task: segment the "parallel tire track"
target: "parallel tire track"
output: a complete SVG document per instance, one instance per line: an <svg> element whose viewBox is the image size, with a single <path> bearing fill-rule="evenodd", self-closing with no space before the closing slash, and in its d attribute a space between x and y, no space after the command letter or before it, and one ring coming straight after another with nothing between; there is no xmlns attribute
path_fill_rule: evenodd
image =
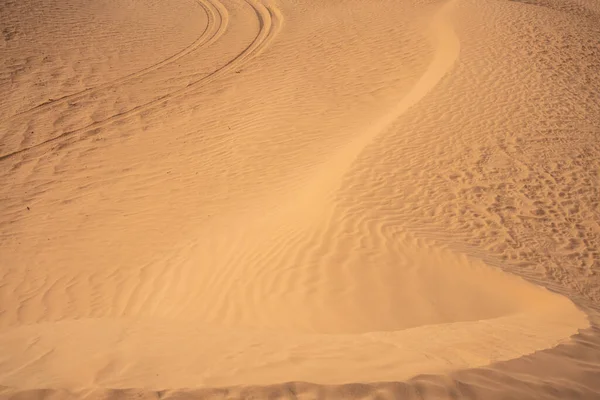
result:
<svg viewBox="0 0 600 400"><path fill-rule="evenodd" d="M53 143L68 137L103 127L115 122L121 121L164 104L173 97L185 94L211 82L230 72L234 71L261 53L270 44L277 34L282 24L282 17L278 10L269 7L253 0L244 0L248 5L253 8L259 22L260 28L257 35L250 45L233 59L220 68L182 88L169 93L124 112L90 124L84 127L65 132L35 144L0 156L0 162L30 150Z"/></svg>
<svg viewBox="0 0 600 400"><path fill-rule="evenodd" d="M179 52L159 62L125 76L112 81L52 100L40 104L30 109L17 113L7 119L9 121L18 117L26 116L38 111L56 106L64 103L68 101L74 101L94 93L120 85L126 82L143 76L164 66L172 63L195 51L204 46L208 46L214 42L223 34L227 27L228 21L228 13L224 6L216 0L195 0L204 10L207 16L208 20L207 26L200 36L191 44Z"/></svg>

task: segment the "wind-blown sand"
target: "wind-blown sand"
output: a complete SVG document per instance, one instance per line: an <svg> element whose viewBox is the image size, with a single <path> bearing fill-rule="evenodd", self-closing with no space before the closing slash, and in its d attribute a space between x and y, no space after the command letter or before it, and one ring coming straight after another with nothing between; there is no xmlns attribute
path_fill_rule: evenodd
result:
<svg viewBox="0 0 600 400"><path fill-rule="evenodd" d="M446 0L439 2L419 0L196 0L158 1L9 0L0 4L0 364L0 398L39 399L329 398L600 399L600 6L594 0Z"/></svg>

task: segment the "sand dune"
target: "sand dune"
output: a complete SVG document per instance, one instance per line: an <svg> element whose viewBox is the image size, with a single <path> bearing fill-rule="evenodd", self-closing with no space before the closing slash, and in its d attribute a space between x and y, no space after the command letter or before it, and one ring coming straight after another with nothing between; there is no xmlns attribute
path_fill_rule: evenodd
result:
<svg viewBox="0 0 600 400"><path fill-rule="evenodd" d="M595 2L544 0L355 1L218 0L37 1L8 1L1 6L0 127L0 398L167 398L347 398L592 399L600 397L599 267L600 261L600 9Z"/></svg>

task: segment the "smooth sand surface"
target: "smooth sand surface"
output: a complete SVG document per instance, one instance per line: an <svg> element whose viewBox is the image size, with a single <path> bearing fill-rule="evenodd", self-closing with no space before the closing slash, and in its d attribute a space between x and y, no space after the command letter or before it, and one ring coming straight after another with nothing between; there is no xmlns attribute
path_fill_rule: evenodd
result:
<svg viewBox="0 0 600 400"><path fill-rule="evenodd" d="M226 399L249 398L292 399L600 399L600 5L595 0L171 0L25 0L0 3L0 398L29 399Z"/></svg>

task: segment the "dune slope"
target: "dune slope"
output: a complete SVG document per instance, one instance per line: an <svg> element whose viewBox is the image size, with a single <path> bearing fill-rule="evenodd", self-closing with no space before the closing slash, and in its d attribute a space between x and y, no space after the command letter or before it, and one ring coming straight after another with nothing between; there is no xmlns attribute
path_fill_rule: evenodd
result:
<svg viewBox="0 0 600 400"><path fill-rule="evenodd" d="M0 398L171 398L597 398L600 394L600 260L600 96L600 15L596 3L547 1L372 1L204 0L101 2L32 0L2 4L0 163Z"/></svg>

